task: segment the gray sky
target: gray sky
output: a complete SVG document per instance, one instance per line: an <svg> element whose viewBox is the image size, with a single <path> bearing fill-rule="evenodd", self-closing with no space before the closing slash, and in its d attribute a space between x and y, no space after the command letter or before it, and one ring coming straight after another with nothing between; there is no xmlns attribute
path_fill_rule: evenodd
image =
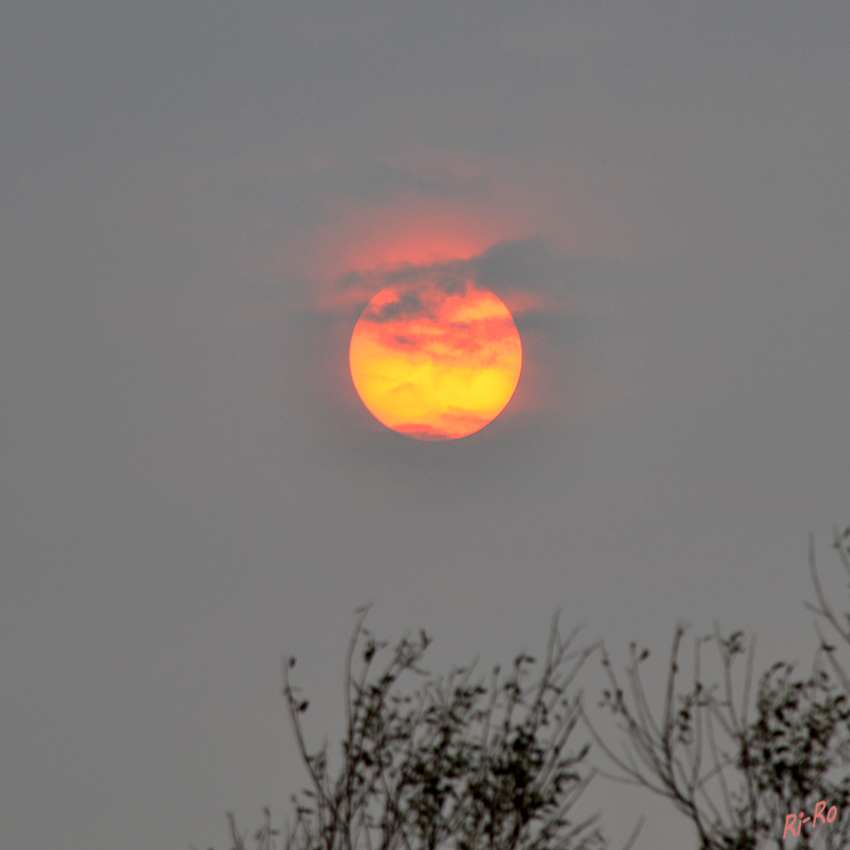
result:
<svg viewBox="0 0 850 850"><path fill-rule="evenodd" d="M660 675L677 619L757 631L761 668L780 657L808 661L813 648L806 556L807 533L816 532L823 573L837 580L828 529L849 521L850 315L850 6L843 2L356 2L7 2L0 12L0 151L2 575L0 601L0 822L4 845L98 849L226 846L225 811L254 826L267 803L280 820L303 781L280 695L280 656L298 655L297 680L314 700L308 730L338 737L343 653L356 606L372 599L371 628L391 640L420 625L435 636L429 667L438 673L479 653L486 665L543 646L552 612L605 642L621 666L632 638L654 650ZM379 262L428 262L432 251L466 259L492 291L536 306L516 316L526 355L518 393L502 416L477 435L450 443L416 442L379 426L357 400L347 372L347 342ZM599 782L588 796L615 841L623 841L641 810L650 816L638 847L695 846L688 823L639 792Z"/></svg>

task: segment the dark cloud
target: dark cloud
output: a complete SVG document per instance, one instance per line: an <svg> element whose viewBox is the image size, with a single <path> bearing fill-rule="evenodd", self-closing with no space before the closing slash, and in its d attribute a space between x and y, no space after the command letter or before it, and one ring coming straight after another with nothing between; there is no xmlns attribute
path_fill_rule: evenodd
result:
<svg viewBox="0 0 850 850"><path fill-rule="evenodd" d="M375 292L392 285L407 284L414 286L420 283L437 288L445 294L450 295L466 292L470 286L479 286L492 291L556 292L565 293L569 285L586 290L589 279L599 279L598 268L591 268L587 261L566 258L558 254L546 239L530 238L523 240L506 240L497 243L480 255L467 259L424 265L407 264L391 269L364 273L352 270L339 279L335 287L342 292L366 287Z"/></svg>
<svg viewBox="0 0 850 850"><path fill-rule="evenodd" d="M480 256L469 261L481 285L506 285L519 288L527 288L546 281L563 272L564 261L555 254L550 244L545 240L536 237L523 240L508 240L497 243Z"/></svg>
<svg viewBox="0 0 850 850"><path fill-rule="evenodd" d="M437 267L433 280L435 285L447 295L466 294L471 284L470 278L463 273L465 264L452 264L447 267Z"/></svg>
<svg viewBox="0 0 850 850"><path fill-rule="evenodd" d="M614 259L568 257L560 254L548 240L536 237L522 240L506 240L498 242L482 254L467 261L466 273L482 286L494 291L505 290L559 294L598 294L611 288L624 278L624 272L634 268Z"/></svg>
<svg viewBox="0 0 850 850"><path fill-rule="evenodd" d="M478 256L425 265L406 264L389 270L350 271L337 281L336 288L341 292L359 290L369 294L344 316L355 314L374 324L387 324L415 318L436 318L440 310L434 301L435 291L448 295L466 292L470 287L490 290L509 302L516 326L525 342L534 339L559 347L587 338L599 338L609 332L606 303L634 278L635 269L615 260L563 257L547 239L534 237L529 239L500 241ZM401 294L400 300L367 310L369 297L389 286L396 286ZM406 344L400 337L397 343Z"/></svg>
<svg viewBox="0 0 850 850"><path fill-rule="evenodd" d="M419 317L436 317L436 313L423 301L418 292L408 290L403 292L399 300L390 302L379 306L370 306L363 314L363 320L371 323L378 324L410 320Z"/></svg>

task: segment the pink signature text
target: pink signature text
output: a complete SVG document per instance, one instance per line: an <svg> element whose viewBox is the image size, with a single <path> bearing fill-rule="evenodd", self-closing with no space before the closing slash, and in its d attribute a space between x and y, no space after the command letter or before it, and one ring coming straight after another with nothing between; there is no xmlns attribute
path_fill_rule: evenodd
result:
<svg viewBox="0 0 850 850"><path fill-rule="evenodd" d="M818 824L819 817L822 822L827 822L831 823L836 819L837 813L837 807L833 806L824 814L826 807L825 801L821 801L816 804L813 818L809 817L804 818L804 812L799 812L799 824L797 814L790 814L786 816L783 837L783 841L789 832L793 837L799 837L802 830L803 824L813 821L811 827L813 830ZM798 830L795 833L795 824Z"/></svg>

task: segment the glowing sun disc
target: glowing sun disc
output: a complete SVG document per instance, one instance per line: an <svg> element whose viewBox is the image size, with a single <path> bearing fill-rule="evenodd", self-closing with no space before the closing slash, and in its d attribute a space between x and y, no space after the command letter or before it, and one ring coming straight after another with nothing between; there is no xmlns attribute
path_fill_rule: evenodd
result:
<svg viewBox="0 0 850 850"><path fill-rule="evenodd" d="M457 439L479 431L499 415L512 397L522 368L522 348L519 334L508 307L495 295L466 281L451 280L448 284L430 278L396 283L376 293L361 315L352 334L349 355L350 368L355 389L368 410L386 427L420 440Z"/></svg>

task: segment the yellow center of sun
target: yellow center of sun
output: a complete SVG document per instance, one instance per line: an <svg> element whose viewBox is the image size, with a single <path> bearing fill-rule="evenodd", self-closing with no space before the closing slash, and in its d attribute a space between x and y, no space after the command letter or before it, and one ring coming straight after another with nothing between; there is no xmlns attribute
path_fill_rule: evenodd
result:
<svg viewBox="0 0 850 850"><path fill-rule="evenodd" d="M444 287L432 280L397 283L376 294L357 321L351 340L349 356L353 383L366 408L385 426L414 438L426 440L454 439L476 433L500 414L514 393L522 367L522 349L519 334L507 306L496 296L469 283Z"/></svg>

